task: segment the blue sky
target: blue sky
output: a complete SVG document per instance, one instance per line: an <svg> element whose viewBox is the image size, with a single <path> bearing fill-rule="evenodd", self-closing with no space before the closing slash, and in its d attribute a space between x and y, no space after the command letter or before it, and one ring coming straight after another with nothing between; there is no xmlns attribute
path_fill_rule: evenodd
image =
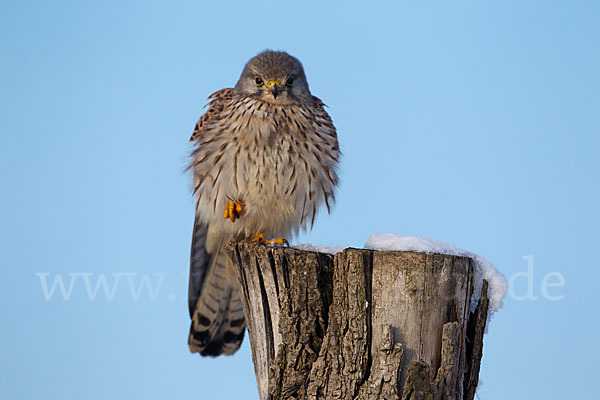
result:
<svg viewBox="0 0 600 400"><path fill-rule="evenodd" d="M600 263L595 255L599 238L600 60L600 7L596 1L510 1L332 2L157 2L3 1L0 13L0 180L2 184L0 232L0 313L0 395L9 399L257 398L248 341L233 358L203 359L188 353L187 273L193 210L189 176L184 172L191 131L210 93L234 85L246 60L265 48L284 49L303 61L312 92L324 100L337 127L343 156L342 181L334 213L319 217L312 232L300 235L299 241L318 244L362 246L371 233L394 232L440 239L484 256L514 281L513 294L493 319L485 340L479 395L480 400L589 398L588 385L595 380L599 302L594 289L600 281ZM52 295L43 292L58 276L74 287L66 300L57 286ZM109 293L100 288L93 300L87 293L105 276Z"/></svg>

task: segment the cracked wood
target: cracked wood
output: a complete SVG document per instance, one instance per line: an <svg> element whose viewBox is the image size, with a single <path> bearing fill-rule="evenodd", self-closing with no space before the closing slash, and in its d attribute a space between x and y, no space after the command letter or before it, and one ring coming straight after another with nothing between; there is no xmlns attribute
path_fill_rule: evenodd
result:
<svg viewBox="0 0 600 400"><path fill-rule="evenodd" d="M483 339L488 306L487 285L484 280L481 299L474 313L469 312L472 291L473 268L471 258L445 255L351 249L332 255L279 247L268 247L244 241L229 244L226 249L233 262L241 287L260 399L469 399L474 398L482 355Z"/></svg>

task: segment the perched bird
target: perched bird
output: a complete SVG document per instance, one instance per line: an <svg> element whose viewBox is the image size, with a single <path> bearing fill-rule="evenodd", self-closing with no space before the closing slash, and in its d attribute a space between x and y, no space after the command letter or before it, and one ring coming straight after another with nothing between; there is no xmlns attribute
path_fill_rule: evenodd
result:
<svg viewBox="0 0 600 400"><path fill-rule="evenodd" d="M194 177L194 192L197 199L191 254L189 290L189 309L192 320L189 338L190 350L205 356L230 355L238 349L243 339L245 324L238 284L230 261L222 249L228 241L249 238L259 242L281 244L302 228L312 227L318 209L324 202L329 212L338 180L336 170L340 154L335 128L320 99L311 95L302 64L295 58L284 52L267 50L257 55L246 64L235 87L220 90L210 96L209 108L196 125L191 140L195 145L190 166Z"/></svg>

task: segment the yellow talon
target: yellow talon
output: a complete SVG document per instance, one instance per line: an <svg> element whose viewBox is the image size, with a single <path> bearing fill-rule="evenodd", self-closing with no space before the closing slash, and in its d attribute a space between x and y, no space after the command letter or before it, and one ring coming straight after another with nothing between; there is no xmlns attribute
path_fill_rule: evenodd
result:
<svg viewBox="0 0 600 400"><path fill-rule="evenodd" d="M241 203L236 202L232 201L228 201L226 204L224 211L224 217L225 219L229 219L233 222L235 222L235 220L240 218L241 212L243 211L243 207Z"/></svg>
<svg viewBox="0 0 600 400"><path fill-rule="evenodd" d="M283 246L289 246L289 244L287 240L283 238L274 238L276 239L267 240L266 242L270 244L278 245Z"/></svg>
<svg viewBox="0 0 600 400"><path fill-rule="evenodd" d="M261 244L270 244L284 246L289 246L289 244L287 240L283 238L278 238L267 240L264 238L264 234L265 233L261 232L257 234L256 234L254 238L251 238L252 242L257 242Z"/></svg>

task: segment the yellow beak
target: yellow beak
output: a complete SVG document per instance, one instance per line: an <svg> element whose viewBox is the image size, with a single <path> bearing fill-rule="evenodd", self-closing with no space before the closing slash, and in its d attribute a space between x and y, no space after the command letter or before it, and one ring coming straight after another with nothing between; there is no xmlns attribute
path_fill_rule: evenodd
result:
<svg viewBox="0 0 600 400"><path fill-rule="evenodd" d="M272 80L268 82L267 86L268 90L272 93L275 99L276 99L277 95L280 93L282 85L281 81L277 80Z"/></svg>

